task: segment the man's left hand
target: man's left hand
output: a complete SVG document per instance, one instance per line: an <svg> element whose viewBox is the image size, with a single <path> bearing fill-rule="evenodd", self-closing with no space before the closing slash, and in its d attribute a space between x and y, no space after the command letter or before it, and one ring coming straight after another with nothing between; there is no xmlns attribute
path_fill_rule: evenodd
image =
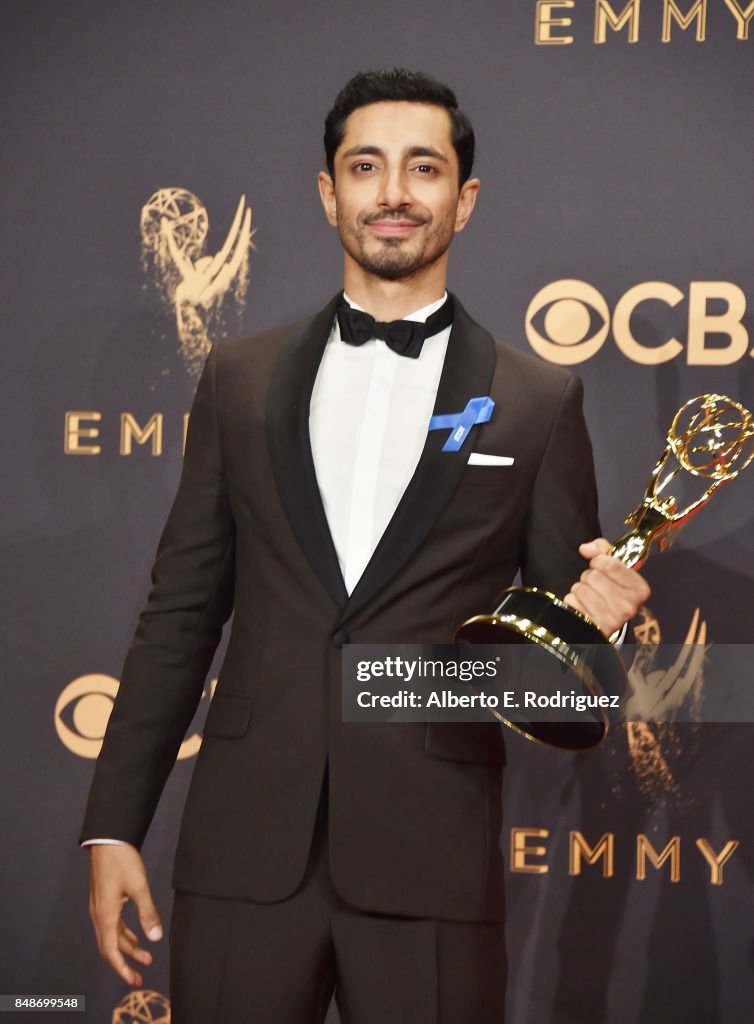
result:
<svg viewBox="0 0 754 1024"><path fill-rule="evenodd" d="M598 538L579 546L580 555L589 560L589 565L564 599L565 603L585 614L608 636L620 628L635 615L650 596L650 588L643 576L631 569L609 554L612 545L604 538Z"/></svg>

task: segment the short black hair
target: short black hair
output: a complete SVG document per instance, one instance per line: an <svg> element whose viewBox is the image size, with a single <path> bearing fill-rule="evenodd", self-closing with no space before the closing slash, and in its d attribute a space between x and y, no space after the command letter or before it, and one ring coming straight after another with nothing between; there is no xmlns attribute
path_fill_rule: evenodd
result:
<svg viewBox="0 0 754 1024"><path fill-rule="evenodd" d="M325 119L324 143L326 162L329 173L334 178L334 156L343 139L347 117L356 109L375 103L389 101L405 101L440 106L446 109L450 118L452 142L459 161L459 186L470 177L474 159L475 141L473 128L468 118L459 108L455 94L451 88L425 73L396 68L358 73L350 79L337 95L333 106Z"/></svg>

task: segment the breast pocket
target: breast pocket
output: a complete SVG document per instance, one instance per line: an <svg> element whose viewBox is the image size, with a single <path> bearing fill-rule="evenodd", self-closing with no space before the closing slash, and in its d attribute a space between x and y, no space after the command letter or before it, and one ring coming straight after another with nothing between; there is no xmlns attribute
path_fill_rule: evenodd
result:
<svg viewBox="0 0 754 1024"><path fill-rule="evenodd" d="M519 477L518 466L514 464L510 465L487 465L467 464L461 479L461 489L493 488L501 491L513 489L516 485Z"/></svg>

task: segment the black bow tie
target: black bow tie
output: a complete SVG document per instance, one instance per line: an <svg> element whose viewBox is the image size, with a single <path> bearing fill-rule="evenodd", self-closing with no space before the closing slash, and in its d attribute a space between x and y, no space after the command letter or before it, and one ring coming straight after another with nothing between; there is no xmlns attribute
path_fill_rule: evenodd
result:
<svg viewBox="0 0 754 1024"><path fill-rule="evenodd" d="M336 310L342 340L349 344L359 346L372 339L382 339L395 353L412 358L418 358L425 339L438 333L449 326L453 319L453 304L449 296L440 308L430 315L425 322L398 320L387 323L376 321L371 315L351 307L342 295Z"/></svg>

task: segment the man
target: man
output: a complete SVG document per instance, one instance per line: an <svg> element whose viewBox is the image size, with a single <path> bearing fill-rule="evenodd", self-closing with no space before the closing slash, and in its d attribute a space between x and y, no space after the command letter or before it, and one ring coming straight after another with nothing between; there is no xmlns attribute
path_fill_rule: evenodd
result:
<svg viewBox="0 0 754 1024"><path fill-rule="evenodd" d="M323 1020L333 990L347 1024L444 1021L473 1024L502 1021L505 980L500 800L504 748L497 724L348 724L340 713L340 649L348 642L447 642L465 617L490 609L520 567L524 581L559 592L610 635L632 616L649 592L644 580L612 559L598 530L591 450L582 415L580 383L567 372L495 343L444 290L450 243L472 215L480 182L471 176L474 135L451 90L426 76L396 70L356 76L340 93L326 122L327 171L318 175L321 203L344 248L344 294L303 324L223 344L210 353L192 409L181 483L161 541L149 599L129 653L93 782L81 837L91 844L91 912L101 953L126 982L140 986L142 978L126 957L146 966L153 958L119 916L124 901L134 900L145 935L157 940L162 931L138 851L198 700L223 624L234 609L233 627L184 811L173 876L176 893L171 930L171 998L174 1024L220 1021L314 1022ZM456 451L442 451L448 433L428 429L431 415L458 413L479 395L496 402L490 421L474 425Z"/></svg>

